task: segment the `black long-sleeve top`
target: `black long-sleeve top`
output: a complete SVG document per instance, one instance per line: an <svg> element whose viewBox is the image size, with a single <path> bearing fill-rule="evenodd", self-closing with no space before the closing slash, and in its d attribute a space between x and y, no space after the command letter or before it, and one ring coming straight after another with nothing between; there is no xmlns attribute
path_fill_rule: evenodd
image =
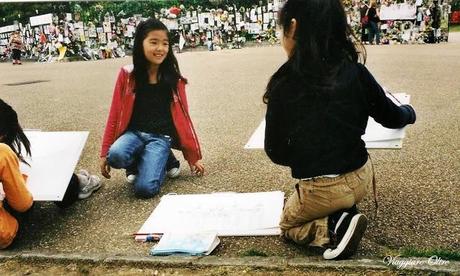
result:
<svg viewBox="0 0 460 276"><path fill-rule="evenodd" d="M266 116L265 145L265 151L273 162L290 167L294 178L305 178L330 174L341 174L353 171L364 165L368 157L364 141L360 138L365 132L369 115L377 122L388 128L401 128L408 124L414 123L416 119L415 111L411 106L407 105L398 106L388 99L384 91L364 65L353 63L343 65L337 74L336 83L328 87L324 85L318 86L309 85L307 81L297 79L285 68L281 67L277 74L282 70L286 71L280 79L279 84L270 93Z"/></svg>
<svg viewBox="0 0 460 276"><path fill-rule="evenodd" d="M172 118L170 104L171 106L172 96L171 91L164 83L158 83L156 84L147 84L137 89L132 116L128 128L131 130L136 130L149 133L167 135L171 137L176 137L175 133L176 133Z"/></svg>
<svg viewBox="0 0 460 276"><path fill-rule="evenodd" d="M370 7L368 11L368 15L369 21L372 21L376 23L380 22L380 20L378 16L377 15L377 10L375 8L371 7Z"/></svg>

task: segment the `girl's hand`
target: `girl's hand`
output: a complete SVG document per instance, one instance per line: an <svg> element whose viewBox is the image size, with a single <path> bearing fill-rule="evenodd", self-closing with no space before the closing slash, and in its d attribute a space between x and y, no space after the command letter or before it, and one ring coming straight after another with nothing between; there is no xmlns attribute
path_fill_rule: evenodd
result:
<svg viewBox="0 0 460 276"><path fill-rule="evenodd" d="M102 157L100 160L100 165L101 173L105 178L109 179L111 178L110 171L111 169L107 162L107 161L106 157Z"/></svg>
<svg viewBox="0 0 460 276"><path fill-rule="evenodd" d="M201 161L197 161L193 164L189 163L190 168L192 173L193 174L197 176L203 176L205 171L205 170L204 166L199 162Z"/></svg>

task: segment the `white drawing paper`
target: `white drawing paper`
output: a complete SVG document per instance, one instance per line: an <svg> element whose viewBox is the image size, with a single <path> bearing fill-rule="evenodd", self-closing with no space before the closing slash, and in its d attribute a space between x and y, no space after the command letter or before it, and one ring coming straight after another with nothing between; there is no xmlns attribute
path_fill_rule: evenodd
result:
<svg viewBox="0 0 460 276"><path fill-rule="evenodd" d="M216 232L220 236L241 236L264 235L277 235L280 233L279 224L284 202L284 193L279 191L273 192L249 193L226 193L206 194L184 195L166 195L162 197L160 202L140 229L135 239L140 240L145 239L147 234L160 234L177 231L202 232Z"/></svg>
<svg viewBox="0 0 460 276"><path fill-rule="evenodd" d="M26 157L26 161L30 164L30 167L21 163L21 171L28 175L27 184L29 189L32 194L35 201L61 201L67 188L73 172L77 164L87 139L89 132L53 132L31 131L24 131L30 141L31 147L32 157Z"/></svg>

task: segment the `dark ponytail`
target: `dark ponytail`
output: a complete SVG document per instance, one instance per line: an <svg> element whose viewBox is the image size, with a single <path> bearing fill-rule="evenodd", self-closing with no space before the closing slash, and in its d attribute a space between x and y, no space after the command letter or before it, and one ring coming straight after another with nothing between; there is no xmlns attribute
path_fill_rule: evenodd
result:
<svg viewBox="0 0 460 276"><path fill-rule="evenodd" d="M366 53L363 45L358 40L347 22L345 11L343 5L342 0L288 0L280 11L278 21L283 30L285 36L287 35L291 27L292 20L295 19L297 23L294 35L295 45L293 50L289 58L277 72L271 78L263 98L264 103L268 103L271 94L288 75L298 80L304 81L306 85L319 87L323 87L327 86L332 87L335 85L336 75L344 63L365 63L366 59Z"/></svg>
<svg viewBox="0 0 460 276"><path fill-rule="evenodd" d="M24 133L22 128L19 123L17 114L12 107L0 99L0 142L7 144L15 153L21 162L28 164L25 160L22 151L23 146L27 154L27 155L31 156L30 146L30 142Z"/></svg>

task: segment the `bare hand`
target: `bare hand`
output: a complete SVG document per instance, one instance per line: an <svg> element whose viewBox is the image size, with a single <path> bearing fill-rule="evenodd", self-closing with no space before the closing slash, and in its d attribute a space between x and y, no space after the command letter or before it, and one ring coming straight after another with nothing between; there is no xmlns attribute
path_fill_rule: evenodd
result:
<svg viewBox="0 0 460 276"><path fill-rule="evenodd" d="M101 173L105 178L110 179L111 177L110 173L111 167L108 165L106 157L102 157L100 160L100 165Z"/></svg>
<svg viewBox="0 0 460 276"><path fill-rule="evenodd" d="M197 161L193 164L189 163L190 168L192 173L193 174L197 176L203 176L205 171L205 170L204 166L199 162L201 161Z"/></svg>

